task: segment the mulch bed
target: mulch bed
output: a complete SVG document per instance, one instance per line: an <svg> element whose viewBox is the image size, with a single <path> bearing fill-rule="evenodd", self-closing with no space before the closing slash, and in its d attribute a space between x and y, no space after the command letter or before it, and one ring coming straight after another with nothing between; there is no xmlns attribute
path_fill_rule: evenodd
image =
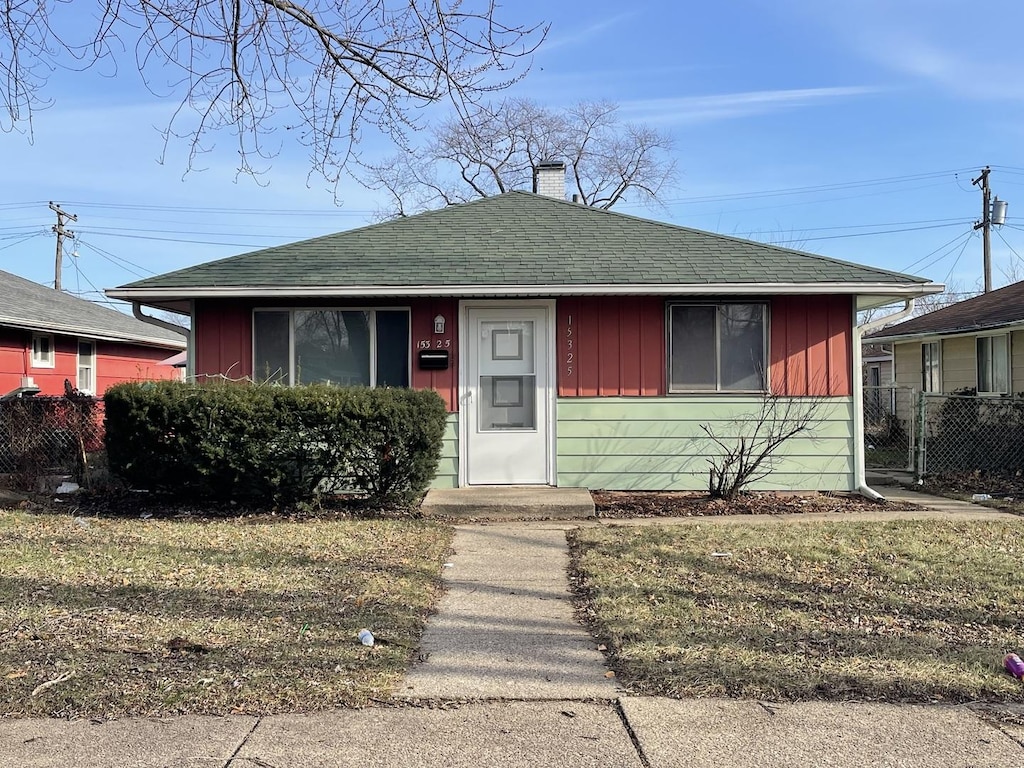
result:
<svg viewBox="0 0 1024 768"><path fill-rule="evenodd" d="M894 501L875 502L859 495L814 493L810 494L747 493L732 501L710 498L707 494L688 492L642 492L592 491L598 517L607 518L723 516L728 515L777 515L811 513L850 513L885 510L912 510L920 508L912 503Z"/></svg>
<svg viewBox="0 0 1024 768"><path fill-rule="evenodd" d="M395 519L419 517L416 507L369 507L363 499L352 496L325 497L317 503L285 506L242 504L234 502L184 500L172 494L138 492L119 487L107 487L96 491L83 490L72 494L33 494L23 501L6 506L33 513L73 514L77 516L88 517L176 519L211 519L244 518L259 521L314 519L354 519L358 518Z"/></svg>

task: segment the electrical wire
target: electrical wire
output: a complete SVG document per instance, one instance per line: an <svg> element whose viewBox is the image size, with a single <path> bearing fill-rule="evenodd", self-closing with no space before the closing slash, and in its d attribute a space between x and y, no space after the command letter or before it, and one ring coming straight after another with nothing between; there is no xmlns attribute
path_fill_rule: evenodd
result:
<svg viewBox="0 0 1024 768"><path fill-rule="evenodd" d="M950 278L960 259L965 251L970 239L964 241L964 243L960 251L949 270L943 282L948 283Z"/></svg>
<svg viewBox="0 0 1024 768"><path fill-rule="evenodd" d="M960 240L960 239L965 237L969 238L973 234L973 230L969 230L966 232L962 233L951 240L907 265L901 269L905 271L912 269L926 259Z"/></svg>
<svg viewBox="0 0 1024 768"><path fill-rule="evenodd" d="M909 227L900 229L882 230L873 232L849 233L837 235L802 238L795 238L788 240L779 241L779 244L827 240L844 239L848 238L900 233L945 228L952 226L957 226L962 223L958 221L949 223L915 227Z"/></svg>
<svg viewBox="0 0 1024 768"><path fill-rule="evenodd" d="M79 238L77 242L85 246L106 260L139 277L144 277L157 274L156 272L114 254ZM134 271L139 269L141 272Z"/></svg>

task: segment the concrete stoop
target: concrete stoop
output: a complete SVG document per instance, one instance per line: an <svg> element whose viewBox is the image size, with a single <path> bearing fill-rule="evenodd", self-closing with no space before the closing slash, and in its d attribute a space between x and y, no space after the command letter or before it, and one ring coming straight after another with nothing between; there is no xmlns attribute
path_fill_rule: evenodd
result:
<svg viewBox="0 0 1024 768"><path fill-rule="evenodd" d="M433 489L428 492L421 506L423 516L462 519L580 519L596 517L595 506L589 491L584 488L559 488L547 486L476 486L456 489Z"/></svg>

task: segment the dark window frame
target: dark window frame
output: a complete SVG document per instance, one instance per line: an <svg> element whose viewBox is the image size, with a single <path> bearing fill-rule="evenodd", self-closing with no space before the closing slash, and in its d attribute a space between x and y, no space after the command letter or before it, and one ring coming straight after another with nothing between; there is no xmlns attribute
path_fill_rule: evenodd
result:
<svg viewBox="0 0 1024 768"><path fill-rule="evenodd" d="M666 303L666 392L671 395L721 395L754 394L762 395L770 392L769 370L770 302L763 300L674 300ZM695 307L713 308L715 312L715 378L714 387L700 388L675 387L672 380L673 358L673 309L678 308L693 308ZM761 356L762 368L759 372L761 387L752 389L722 388L722 365L721 326L722 310L729 306L755 306L761 308Z"/></svg>
<svg viewBox="0 0 1024 768"><path fill-rule="evenodd" d="M253 308L252 313L252 378L257 381L264 381L256 369L258 364L257 351L257 325L256 316L260 313L287 313L288 325L288 371L278 378L278 383L290 386L296 386L295 315L300 312L364 312L368 314L369 337L369 363L370 387L382 386L377 381L379 364L376 313L381 312L404 313L406 317L405 386L410 386L413 372L412 359L412 311L410 306L268 306Z"/></svg>

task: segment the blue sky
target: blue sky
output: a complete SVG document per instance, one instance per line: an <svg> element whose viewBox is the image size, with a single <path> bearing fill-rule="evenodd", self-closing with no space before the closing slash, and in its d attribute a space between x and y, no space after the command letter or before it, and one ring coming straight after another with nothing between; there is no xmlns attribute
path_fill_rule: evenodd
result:
<svg viewBox="0 0 1024 768"><path fill-rule="evenodd" d="M726 234L771 241L835 257L919 274L970 292L981 285L981 237L971 226L980 216L981 196L970 180L989 163L993 193L1009 201L1009 222L993 236L994 283L1002 286L1009 274L1024 274L1024 174L1024 58L1017 37L1024 24L1024 5L1002 0L980 6L963 0L732 0L712 4L685 0L550 2L507 0L503 15L511 23L551 22L551 33L536 56L533 70L513 91L555 108L581 98L618 101L624 118L654 125L674 135L681 177L660 211L625 205L616 210ZM345 179L337 192L309 172L303 149L285 144L259 183L236 175L234 145L226 139L202 160L203 170L186 173L187 145L172 141L161 165L162 129L178 102L149 94L129 60L116 72L55 73L46 94L56 103L35 115L31 140L24 132L0 133L0 268L43 283L53 281L54 241L50 199L79 216L64 268L64 287L86 295L142 277L258 248L364 225L385 200ZM363 151L385 155L394 149L381 140L369 140Z"/></svg>

